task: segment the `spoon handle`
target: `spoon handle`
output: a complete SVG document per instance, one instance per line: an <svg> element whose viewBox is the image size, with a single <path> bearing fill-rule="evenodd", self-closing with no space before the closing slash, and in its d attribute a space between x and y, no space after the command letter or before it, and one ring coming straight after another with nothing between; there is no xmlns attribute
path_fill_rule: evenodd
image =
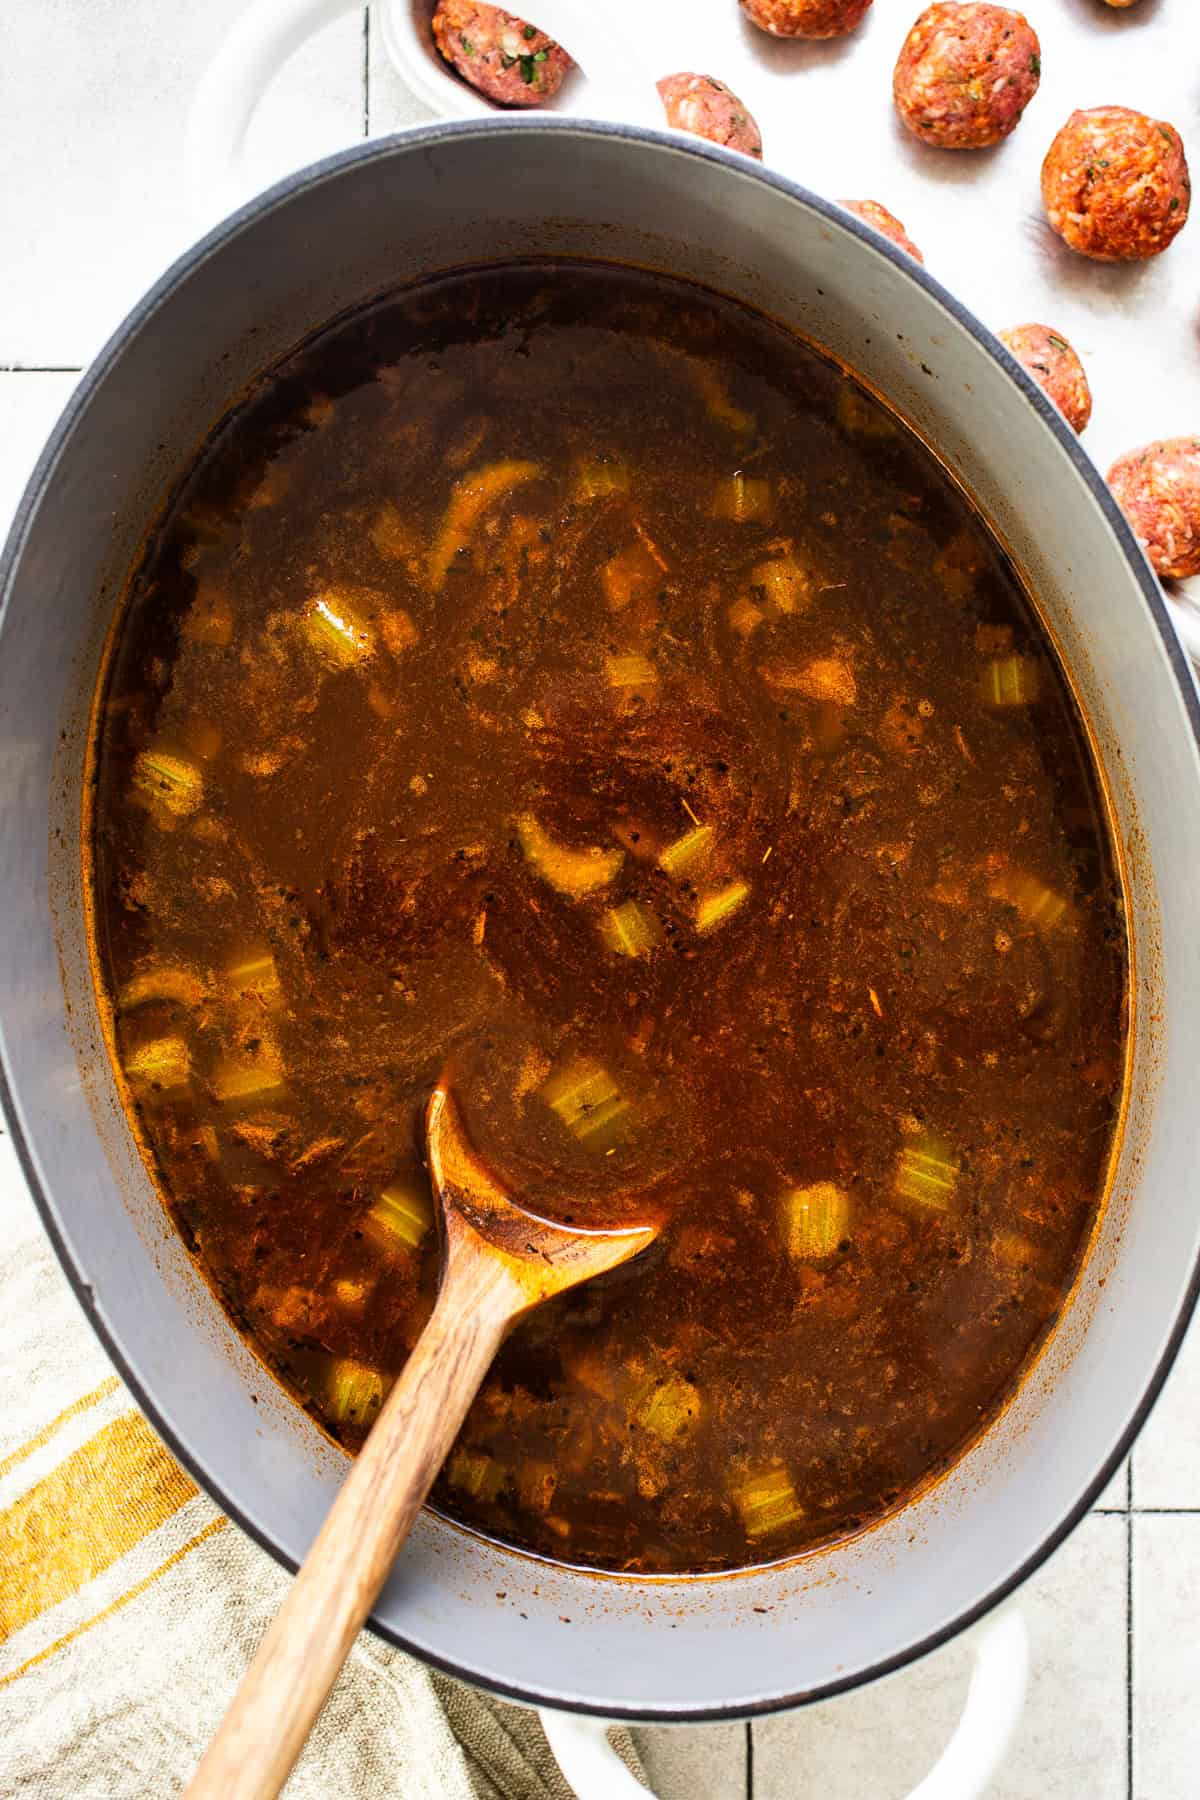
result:
<svg viewBox="0 0 1200 1800"><path fill-rule="evenodd" d="M504 1270L477 1256L451 1255L433 1314L396 1382L273 1623L268 1630L186 1792L186 1800L269 1800L280 1792L436 1476L513 1317L524 1308L524 1299Z"/></svg>

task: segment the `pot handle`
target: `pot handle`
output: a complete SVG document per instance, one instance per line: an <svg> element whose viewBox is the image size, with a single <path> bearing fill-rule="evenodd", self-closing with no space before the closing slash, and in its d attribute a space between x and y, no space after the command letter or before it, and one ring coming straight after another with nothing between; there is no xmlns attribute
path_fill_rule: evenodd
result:
<svg viewBox="0 0 1200 1800"><path fill-rule="evenodd" d="M911 1793L908 1800L980 1800L1002 1763L1023 1708L1027 1684L1029 1653L1026 1619L1016 1606L1007 1606L974 1631L975 1663L962 1716L939 1761ZM543 1709L539 1715L548 1742L563 1775L579 1800L647 1800L647 1791L633 1776L607 1740L608 1723L601 1719Z"/></svg>
<svg viewBox="0 0 1200 1800"><path fill-rule="evenodd" d="M247 128L263 95L282 65L314 32L337 17L361 6L363 0L257 0L240 12L200 79L192 99L186 133L185 162L189 189L196 206L211 214L214 200L222 213L234 210L249 197L241 160Z"/></svg>

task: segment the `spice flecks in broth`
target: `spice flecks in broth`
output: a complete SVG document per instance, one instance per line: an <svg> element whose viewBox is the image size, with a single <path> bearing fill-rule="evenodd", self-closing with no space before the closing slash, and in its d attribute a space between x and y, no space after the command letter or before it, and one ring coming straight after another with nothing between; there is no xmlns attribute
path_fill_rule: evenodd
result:
<svg viewBox="0 0 1200 1800"><path fill-rule="evenodd" d="M1053 658L993 541L923 448L834 366L768 323L697 290L614 268L561 265L469 272L397 297L329 329L276 370L217 433L158 527L128 597L101 717L94 838L96 948L118 1056L165 1201L215 1288L268 1364L338 1439L359 1442L427 1317L437 1279L436 1230L419 1145L423 1103L449 1063L477 1146L532 1208L582 1223L630 1221L651 1205L669 1224L651 1253L534 1314L501 1350L434 1496L438 1507L508 1542L607 1569L702 1571L790 1554L871 1523L960 1453L1003 1402L1061 1307L1102 1192L1123 1075L1124 940L1120 898L1082 731Z"/></svg>

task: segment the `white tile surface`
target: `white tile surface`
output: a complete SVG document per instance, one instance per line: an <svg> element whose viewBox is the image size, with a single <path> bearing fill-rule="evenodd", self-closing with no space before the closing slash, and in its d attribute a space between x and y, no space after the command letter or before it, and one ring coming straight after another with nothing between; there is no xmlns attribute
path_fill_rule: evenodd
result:
<svg viewBox="0 0 1200 1800"><path fill-rule="evenodd" d="M241 8L241 0L205 0L200 6L176 0L5 0L0 65L0 217L3 223L5 278L0 285L0 364L77 364L89 358L142 291L210 220L184 191L182 142L188 102L200 69ZM359 11L330 25L295 55L276 80L251 129L246 155L253 175L263 183L363 134L363 20Z"/></svg>
<svg viewBox="0 0 1200 1800"><path fill-rule="evenodd" d="M989 1790L988 1800L1120 1800L1126 1793L1126 1520L1116 1516L1091 1516L1018 1598L1030 1626L1032 1668L1029 1698L1006 1768ZM970 1669L969 1651L960 1641L868 1691L755 1725L754 1800L902 1800L933 1765L962 1711Z"/></svg>
<svg viewBox="0 0 1200 1800"><path fill-rule="evenodd" d="M1200 1517L1142 1516L1133 1519L1133 1615L1134 1739L1132 1800L1193 1800L1200 1788L1200 1631Z"/></svg>
<svg viewBox="0 0 1200 1800"><path fill-rule="evenodd" d="M1134 1452L1134 1502L1137 1507L1200 1508L1200 1329L1193 1325L1166 1385Z"/></svg>
<svg viewBox="0 0 1200 1800"><path fill-rule="evenodd" d="M43 373L21 372L0 372L0 538L5 533L32 468L55 422L76 384L79 376L70 372Z"/></svg>

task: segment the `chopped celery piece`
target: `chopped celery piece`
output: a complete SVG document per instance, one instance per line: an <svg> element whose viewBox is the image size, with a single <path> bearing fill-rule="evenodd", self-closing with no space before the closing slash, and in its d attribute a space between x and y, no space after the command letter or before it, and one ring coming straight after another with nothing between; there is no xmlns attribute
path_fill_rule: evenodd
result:
<svg viewBox="0 0 1200 1800"><path fill-rule="evenodd" d="M653 913L634 900L617 907L608 909L601 920L601 933L606 946L615 953L629 957L638 957L648 954L661 940L661 930Z"/></svg>
<svg viewBox="0 0 1200 1800"><path fill-rule="evenodd" d="M616 876L623 861L623 852L619 849L588 848L578 851L560 845L548 835L532 814L526 813L517 818L516 827L525 856L537 873L560 893L572 897L587 895L608 885Z"/></svg>
<svg viewBox="0 0 1200 1800"><path fill-rule="evenodd" d="M328 1413L337 1421L364 1424L372 1421L381 1408L385 1392L385 1379L381 1372L352 1358L338 1358L331 1361L326 1375L325 1396Z"/></svg>
<svg viewBox="0 0 1200 1800"><path fill-rule="evenodd" d="M447 1478L451 1486L461 1489L477 1500L494 1501L506 1483L507 1475L505 1468L492 1457L484 1453L460 1447L454 1452L447 1466Z"/></svg>
<svg viewBox="0 0 1200 1800"><path fill-rule="evenodd" d="M609 1074L597 1064L583 1061L547 1081L542 1090L547 1103L568 1130L581 1141L594 1141L609 1134L630 1110L629 1103L622 1095Z"/></svg>
<svg viewBox="0 0 1200 1800"><path fill-rule="evenodd" d="M853 671L847 662L838 657L822 657L798 666L775 664L763 668L762 673L769 687L799 693L809 699L844 706L852 706L857 698L857 684Z"/></svg>
<svg viewBox="0 0 1200 1800"><path fill-rule="evenodd" d="M418 1249L433 1223L433 1209L430 1197L413 1184L393 1183L381 1190L363 1222L373 1235L391 1245L398 1243L410 1249Z"/></svg>
<svg viewBox="0 0 1200 1800"><path fill-rule="evenodd" d="M274 959L270 951L263 949L249 954L228 968L227 975L231 987L239 997L249 997L268 1004L282 999L282 989Z"/></svg>
<svg viewBox="0 0 1200 1800"><path fill-rule="evenodd" d="M804 1516L790 1476L784 1467L777 1465L748 1475L730 1488L731 1496L741 1517L747 1537L754 1539L767 1536Z"/></svg>
<svg viewBox="0 0 1200 1800"><path fill-rule="evenodd" d="M607 606L614 612L622 611L635 601L646 598L658 592L664 571L643 542L639 541L614 556L602 565L600 573Z"/></svg>
<svg viewBox="0 0 1200 1800"><path fill-rule="evenodd" d="M488 508L540 474L540 466L534 462L517 459L504 459L468 472L455 483L444 517L429 555L428 578L433 591L440 591L459 550L465 547L475 526Z"/></svg>
<svg viewBox="0 0 1200 1800"><path fill-rule="evenodd" d="M600 457L583 461L575 468L574 499L580 503L629 492L631 488L630 471L620 459Z"/></svg>
<svg viewBox="0 0 1200 1800"><path fill-rule="evenodd" d="M704 934L720 926L743 906L750 893L750 885L743 881L736 881L721 889L712 892L700 898L695 915L695 924L697 932Z"/></svg>
<svg viewBox="0 0 1200 1800"><path fill-rule="evenodd" d="M777 558L758 563L751 570L748 578L750 587L760 594L769 612L774 616L789 616L805 611L812 601L812 583L807 573L791 555L784 555Z"/></svg>
<svg viewBox="0 0 1200 1800"><path fill-rule="evenodd" d="M658 683L658 673L656 667L647 657L634 653L606 657L606 672L609 685L616 689L636 689L652 687Z"/></svg>
<svg viewBox="0 0 1200 1800"><path fill-rule="evenodd" d="M784 1197L782 1208L782 1230L785 1247L792 1257L803 1260L815 1260L833 1255L847 1235L850 1217L850 1197L833 1182L825 1180L809 1186L792 1188Z"/></svg>
<svg viewBox="0 0 1200 1800"><path fill-rule="evenodd" d="M370 657L374 648L374 637L369 627L358 617L346 595L335 589L329 589L316 596L305 609L302 619L302 630L309 643L329 664L339 669L352 668Z"/></svg>
<svg viewBox="0 0 1200 1800"><path fill-rule="evenodd" d="M714 835L712 826L698 825L665 847L658 857L658 866L670 876L679 877L698 872L708 861L713 847Z"/></svg>
<svg viewBox="0 0 1200 1800"><path fill-rule="evenodd" d="M285 1086L281 1067L275 1056L269 1054L259 1058L250 1058L228 1061L219 1066L212 1076L211 1084L214 1095L221 1104L238 1105L261 1100L264 1096L276 1093Z"/></svg>
<svg viewBox="0 0 1200 1800"><path fill-rule="evenodd" d="M1013 906L1027 924L1041 931L1052 931L1072 909L1068 898L1048 887L1038 877L1027 871L1005 871L989 885L990 898L1004 900Z"/></svg>
<svg viewBox="0 0 1200 1800"><path fill-rule="evenodd" d="M190 759L156 748L140 751L134 759L132 776L134 791L152 808L158 808L175 817L186 817L196 811L203 799L203 776Z"/></svg>
<svg viewBox="0 0 1200 1800"><path fill-rule="evenodd" d="M646 1430L666 1443L673 1443L687 1436L699 1421L701 1406L700 1390L681 1376L671 1375L655 1383L642 1393L631 1410L631 1417Z"/></svg>
<svg viewBox="0 0 1200 1800"><path fill-rule="evenodd" d="M225 592L201 580L193 601L180 626L181 635L190 641L220 647L229 645L233 639L234 613L232 602Z"/></svg>
<svg viewBox="0 0 1200 1800"><path fill-rule="evenodd" d="M894 1180L894 1191L899 1197L937 1211L946 1211L953 1202L959 1175L959 1164L948 1146L932 1137L921 1137L911 1146L905 1147L898 1156Z"/></svg>
<svg viewBox="0 0 1200 1800"><path fill-rule="evenodd" d="M774 496L770 480L765 477L750 477L740 470L719 483L714 493L711 510L715 517L739 523L753 522L762 523L769 522L774 512Z"/></svg>
<svg viewBox="0 0 1200 1800"><path fill-rule="evenodd" d="M191 1060L188 1046L180 1036L170 1036L144 1043L129 1055L124 1064L126 1076L136 1084L159 1089L174 1089L189 1083L191 1072Z"/></svg>
<svg viewBox="0 0 1200 1800"><path fill-rule="evenodd" d="M191 1007L199 1004L206 991L205 984L196 973L178 965L159 965L141 969L122 985L117 996L118 1006L123 1009L130 1009L154 1001L168 1001Z"/></svg>
<svg viewBox="0 0 1200 1800"><path fill-rule="evenodd" d="M985 704L998 708L1026 706L1033 703L1038 697L1040 686L1040 671L1038 662L1032 658L1016 654L993 659L984 666L981 678L981 694Z"/></svg>

